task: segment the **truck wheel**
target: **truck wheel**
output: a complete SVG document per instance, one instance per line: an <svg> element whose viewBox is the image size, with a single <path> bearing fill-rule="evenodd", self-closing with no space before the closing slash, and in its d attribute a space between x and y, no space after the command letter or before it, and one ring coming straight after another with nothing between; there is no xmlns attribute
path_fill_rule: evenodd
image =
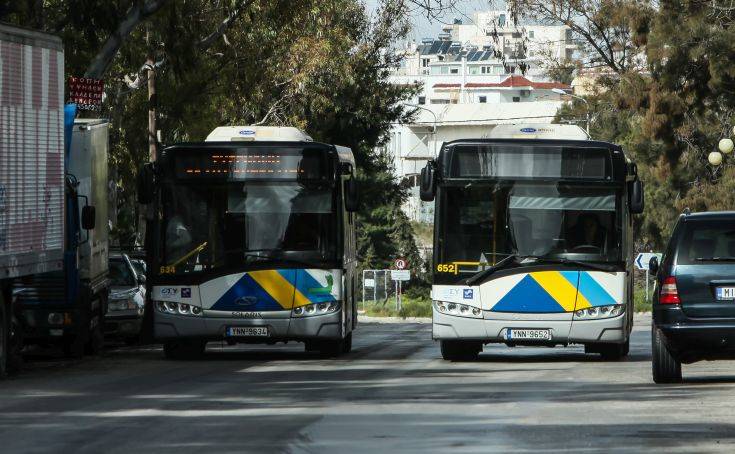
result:
<svg viewBox="0 0 735 454"><path fill-rule="evenodd" d="M9 304L6 304L5 298L1 289L0 290L0 378L4 377L8 371L9 355L9 337L10 327Z"/></svg>
<svg viewBox="0 0 735 454"><path fill-rule="evenodd" d="M78 359L84 356L85 347L85 343L79 335L76 335L63 340L62 347L63 352L65 357L74 359Z"/></svg>
<svg viewBox="0 0 735 454"><path fill-rule="evenodd" d="M653 326L652 329L652 373L654 382L658 384L665 383L682 383L682 378L681 363L670 352L664 341L664 336L660 329Z"/></svg>
<svg viewBox="0 0 735 454"><path fill-rule="evenodd" d="M207 341L186 339L188 340L184 340L168 341L164 343L163 347L165 358L173 360L197 360L203 357Z"/></svg>
<svg viewBox="0 0 735 454"><path fill-rule="evenodd" d="M89 355L99 355L102 351L104 347L104 334L101 320L103 319L98 315L96 325L89 331L89 338L85 346L85 353Z"/></svg>
<svg viewBox="0 0 735 454"><path fill-rule="evenodd" d="M475 361L482 350L482 343L479 342L463 341L441 340L440 345L441 353L444 360L451 361Z"/></svg>

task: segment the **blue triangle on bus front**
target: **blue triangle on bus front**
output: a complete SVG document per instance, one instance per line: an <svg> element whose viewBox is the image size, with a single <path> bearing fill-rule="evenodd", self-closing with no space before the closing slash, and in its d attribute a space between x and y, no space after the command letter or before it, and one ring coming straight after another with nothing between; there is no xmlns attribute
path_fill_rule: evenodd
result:
<svg viewBox="0 0 735 454"><path fill-rule="evenodd" d="M549 293L540 286L530 275L526 275L523 279L516 284L492 309L493 311L504 312L546 313L554 313L565 312L564 308L553 299Z"/></svg>

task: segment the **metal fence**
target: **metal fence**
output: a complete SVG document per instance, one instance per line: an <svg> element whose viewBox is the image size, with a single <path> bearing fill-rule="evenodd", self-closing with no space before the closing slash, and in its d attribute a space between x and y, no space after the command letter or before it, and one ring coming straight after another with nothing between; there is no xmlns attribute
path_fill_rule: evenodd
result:
<svg viewBox="0 0 735 454"><path fill-rule="evenodd" d="M390 270L385 269L379 270L363 270L362 275L362 280L361 284L363 311L365 308L365 304L375 302L385 303L390 298L395 297L394 281L391 280Z"/></svg>

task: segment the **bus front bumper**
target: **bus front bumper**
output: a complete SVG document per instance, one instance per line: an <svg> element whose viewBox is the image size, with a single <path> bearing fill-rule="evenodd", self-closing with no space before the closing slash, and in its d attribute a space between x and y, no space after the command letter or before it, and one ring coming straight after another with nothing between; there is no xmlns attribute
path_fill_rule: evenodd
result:
<svg viewBox="0 0 735 454"><path fill-rule="evenodd" d="M551 333L551 341L538 343L543 344L602 343L625 343L626 335L624 327L625 321L625 314L616 317L592 320L572 320L572 314L566 314L545 320L532 320L530 314L501 314L489 311L483 311L483 318L473 318L456 316L440 313L433 310L433 340L476 340L488 343L507 343L506 334L508 329L549 329Z"/></svg>
<svg viewBox="0 0 735 454"><path fill-rule="evenodd" d="M205 312L204 316L186 316L170 314L166 314L156 311L154 318L154 335L157 340L169 340L183 338L194 338L210 340L219 340L228 339L226 332L229 327L268 327L268 336L237 338L229 338L233 340L260 343L271 343L289 340L328 339L342 339L342 310L330 314L299 317L291 317L291 311L279 311L266 314L261 318L248 318L209 316Z"/></svg>

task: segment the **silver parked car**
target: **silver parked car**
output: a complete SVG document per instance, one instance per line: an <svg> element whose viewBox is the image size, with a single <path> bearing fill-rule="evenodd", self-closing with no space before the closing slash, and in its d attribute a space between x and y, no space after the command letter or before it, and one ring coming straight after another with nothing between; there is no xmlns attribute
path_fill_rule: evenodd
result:
<svg viewBox="0 0 735 454"><path fill-rule="evenodd" d="M105 319L105 334L109 337L120 338L131 344L137 342L141 329L145 305L145 276L136 272L128 256L124 254L114 254L109 256L109 276L111 283L108 301L108 307Z"/></svg>

